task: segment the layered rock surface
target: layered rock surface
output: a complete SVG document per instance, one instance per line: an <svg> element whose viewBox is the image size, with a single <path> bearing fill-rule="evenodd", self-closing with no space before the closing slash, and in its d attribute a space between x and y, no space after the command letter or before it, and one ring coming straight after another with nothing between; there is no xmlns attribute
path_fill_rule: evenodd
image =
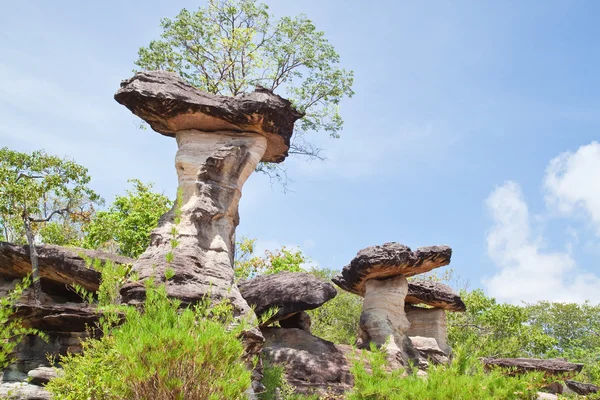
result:
<svg viewBox="0 0 600 400"><path fill-rule="evenodd" d="M545 359L523 358L485 358L482 360L486 369L497 368L502 368L511 369L516 372L520 373L532 371L539 371L543 372L547 375L573 376L582 371L584 364L572 363L562 359Z"/></svg>
<svg viewBox="0 0 600 400"><path fill-rule="evenodd" d="M263 354L273 363L284 366L286 380L301 393L342 393L351 389L353 382L353 378L350 372L350 364L342 351L332 343L314 336L304 330L296 329L272 328L264 328L263 332L265 339Z"/></svg>
<svg viewBox="0 0 600 400"><path fill-rule="evenodd" d="M310 310L319 307L336 296L337 292L331 283L324 282L313 275L308 273L281 272L276 274L264 275L239 283L239 288L242 296L255 311L258 317L271 309L277 308L277 313L273 315L269 322L284 320L301 311Z"/></svg>
<svg viewBox="0 0 600 400"><path fill-rule="evenodd" d="M404 310L410 326L406 333L410 337L426 337L434 339L441 350L448 356L451 351L448 341L446 312L442 309L436 308L424 308L407 305Z"/></svg>
<svg viewBox="0 0 600 400"><path fill-rule="evenodd" d="M172 73L158 71L138 73L129 80L123 81L115 99L147 122L156 131L176 138L178 146L175 162L178 175L181 207L179 218L173 209L161 218L158 227L152 233L150 246L134 264L133 268L142 281L152 275L158 282L163 281L167 267L175 272L167 288L169 295L180 299L185 303L193 303L207 296L216 299L229 299L238 314L248 314L250 309L233 282L234 232L239 222L238 207L243 184L260 161L279 162L286 158L294 122L303 115L293 109L290 102L265 90L238 97L229 97L213 95L197 90ZM144 297L144 286L139 283L128 283L121 290L124 301L138 304ZM172 253L172 262L166 261Z"/></svg>
<svg viewBox="0 0 600 400"><path fill-rule="evenodd" d="M459 295L455 293L449 286L438 282L413 280L415 281L409 282L408 291L406 298L406 303L416 305L421 304L446 310L456 312L462 312L466 311L466 307Z"/></svg>

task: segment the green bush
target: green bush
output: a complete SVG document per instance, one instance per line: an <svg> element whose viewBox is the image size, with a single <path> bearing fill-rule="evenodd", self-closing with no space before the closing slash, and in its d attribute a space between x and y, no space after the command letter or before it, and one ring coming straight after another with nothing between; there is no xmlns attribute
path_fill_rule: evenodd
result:
<svg viewBox="0 0 600 400"><path fill-rule="evenodd" d="M130 399L242 399L251 382L251 374L241 360L245 348L237 338L246 325L239 324L232 328L232 315L230 307L222 304L211 308L208 302L192 308L179 309L180 301L167 298L166 288L149 286L143 312L131 307L126 309L126 323L107 333L102 339L90 339L84 342L84 352L80 355L68 355L59 360L65 372L48 384L47 388L53 395L55 400L108 400L125 398Z"/></svg>
<svg viewBox="0 0 600 400"><path fill-rule="evenodd" d="M404 370L387 371L385 355L373 348L371 352L362 351L362 360L359 356L354 362L351 370L355 378L355 387L348 397L349 400L486 400L535 399L538 389L544 385L542 373L534 373L517 376L504 376L501 371L484 372L483 367L479 360L467 354L459 349L455 349L455 356L453 362L450 366L431 366L428 370L428 376L424 378L411 374L403 378ZM365 366L365 357L371 370Z"/></svg>
<svg viewBox="0 0 600 400"><path fill-rule="evenodd" d="M22 296L24 291L31 283L31 279L27 277L17 284L13 290L9 292L7 296L0 297L0 371L5 368L14 361L12 355L14 350L18 344L25 336L33 334L46 339L46 335L35 329L23 327L21 320L15 317L15 307L17 303Z"/></svg>

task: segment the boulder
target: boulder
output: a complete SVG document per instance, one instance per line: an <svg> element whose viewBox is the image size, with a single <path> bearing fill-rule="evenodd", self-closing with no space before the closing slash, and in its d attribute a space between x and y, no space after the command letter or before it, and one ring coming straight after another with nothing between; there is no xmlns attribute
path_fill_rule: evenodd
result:
<svg viewBox="0 0 600 400"><path fill-rule="evenodd" d="M448 358L448 354L441 349L437 342L434 338L428 337L413 336L409 337L413 346L425 360L433 362L435 364L448 364L449 360Z"/></svg>
<svg viewBox="0 0 600 400"><path fill-rule="evenodd" d="M340 394L349 390L353 385L353 378L350 372L350 364L343 352L332 343L314 336L301 329L264 328L263 332L265 339L265 344L263 350L264 357L272 363L284 367L286 380L291 385L300 393L335 393Z"/></svg>
<svg viewBox="0 0 600 400"><path fill-rule="evenodd" d="M51 293L56 292L65 293L65 285L77 284L89 291L96 292L100 283L100 273L92 268L87 266L84 257L101 260L102 262L111 261L118 264L129 264L134 261L129 258L99 251L77 248L64 247L52 245L38 245L36 248L38 255L40 278L43 290ZM31 263L29 255L29 246L22 246L0 241L0 276L7 278L21 278L31 273Z"/></svg>
<svg viewBox="0 0 600 400"><path fill-rule="evenodd" d="M14 316L21 319L24 326L41 330L42 331L65 332L85 332L87 327L94 328L95 324L98 320L98 314L94 308L86 303L72 303L48 305L38 305L34 303L19 303L16 307L16 312Z"/></svg>
<svg viewBox="0 0 600 400"><path fill-rule="evenodd" d="M39 367L35 369L30 371L27 374L30 384L41 386L45 386L49 381L57 377L57 372L55 368L51 367Z"/></svg>
<svg viewBox="0 0 600 400"><path fill-rule="evenodd" d="M580 372L584 366L583 364L573 363L560 359L545 359L523 358L485 358L482 360L486 369L497 368L501 368L510 369L517 373L520 373L532 371L541 371L550 376L557 375L566 377L573 376Z"/></svg>
<svg viewBox="0 0 600 400"><path fill-rule="evenodd" d="M39 386L22 382L11 382L9 383L0 383L0 398L14 400L51 400L51 394Z"/></svg>
<svg viewBox="0 0 600 400"><path fill-rule="evenodd" d="M598 393L600 391L600 387L592 384L586 383L582 383L570 380L566 380L565 383L566 387L577 394L586 396L592 394Z"/></svg>
<svg viewBox="0 0 600 400"><path fill-rule="evenodd" d="M259 317L271 309L278 308L277 312L268 322L283 320L300 311L315 309L336 296L337 292L333 285L323 281L311 274L305 273L282 272L275 274L263 275L240 283L239 288L242 296L254 310Z"/></svg>
<svg viewBox="0 0 600 400"><path fill-rule="evenodd" d="M450 311L462 312L466 311L466 307L460 296L455 293L450 287L444 284L437 282L413 280L409 282L408 293L406 299L406 303L415 305L422 304Z"/></svg>
<svg viewBox="0 0 600 400"><path fill-rule="evenodd" d="M444 310L437 308L424 308L407 305L404 309L410 325L406 335L410 336L429 337L434 339L442 351L447 355L451 354L451 350L448 341L446 314Z"/></svg>
<svg viewBox="0 0 600 400"><path fill-rule="evenodd" d="M365 292L365 283L370 279L383 279L400 275L407 277L427 272L449 264L452 253L451 247L445 246L422 247L413 252L410 248L399 243L392 242L377 246L372 246L359 251L357 255L348 265L343 268L341 273L332 279L339 287L350 292L363 296Z"/></svg>

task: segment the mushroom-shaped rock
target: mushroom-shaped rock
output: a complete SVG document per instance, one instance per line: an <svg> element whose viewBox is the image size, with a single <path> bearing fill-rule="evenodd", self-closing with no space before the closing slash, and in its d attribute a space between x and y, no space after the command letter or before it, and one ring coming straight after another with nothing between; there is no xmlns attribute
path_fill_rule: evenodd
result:
<svg viewBox="0 0 600 400"><path fill-rule="evenodd" d="M386 344L390 362L406 363L410 359L418 359L419 355L412 345L406 333L410 326L404 310L406 297L408 293L408 283L406 277L430 271L435 268L449 264L452 251L450 247L444 246L423 247L413 252L410 248L398 243L387 243L380 246L372 246L359 251L356 257L332 280L341 288L364 297L363 307L359 324L359 346L368 347L370 342L382 347Z"/></svg>
<svg viewBox="0 0 600 400"><path fill-rule="evenodd" d="M411 326L406 333L410 337L416 336L434 338L438 345L446 355L450 355L451 351L448 341L446 314L444 310L437 308L429 308L415 307L407 304L405 307L405 314Z"/></svg>
<svg viewBox="0 0 600 400"><path fill-rule="evenodd" d="M263 275L240 283L239 288L242 296L250 306L253 306L256 313L259 317L271 309L277 308L277 311L268 322L283 320L299 312L316 308L335 297L337 293L335 288L329 283L321 280L311 274L306 273L282 272L275 274Z"/></svg>
<svg viewBox="0 0 600 400"><path fill-rule="evenodd" d="M451 247L445 246L422 247L413 252L409 247L395 242L391 242L378 246L372 246L359 251L357 255L348 265L343 268L341 273L333 278L334 282L343 289L362 296L365 294L365 283L371 279L383 279L400 275L407 277L424 273L449 264L452 253Z"/></svg>
<svg viewBox="0 0 600 400"><path fill-rule="evenodd" d="M195 303L208 296L217 301L227 298L231 303L236 315L253 315L234 282L233 262L235 245L234 240L235 230L239 222L238 206L243 185L260 161L281 162L286 158L294 122L303 115L294 110L290 102L266 90L235 97L211 95L194 88L171 72L139 72L132 78L122 82L114 98L148 123L155 131L175 138L178 146L175 162L178 179L178 200L172 209L160 218L158 227L152 232L150 245L131 268L140 277L139 281L126 283L121 290L123 301L130 304L140 304L145 298L144 280L152 276L157 283L166 282L166 275L172 275L167 286L168 295L181 299L183 304ZM262 337L257 328L245 333L246 350L259 348Z"/></svg>
<svg viewBox="0 0 600 400"><path fill-rule="evenodd" d="M442 283L427 281L411 281L408 285L408 293L405 301L409 304L423 304L434 307L443 309L449 311L463 312L467 309L459 295L455 293L450 287Z"/></svg>

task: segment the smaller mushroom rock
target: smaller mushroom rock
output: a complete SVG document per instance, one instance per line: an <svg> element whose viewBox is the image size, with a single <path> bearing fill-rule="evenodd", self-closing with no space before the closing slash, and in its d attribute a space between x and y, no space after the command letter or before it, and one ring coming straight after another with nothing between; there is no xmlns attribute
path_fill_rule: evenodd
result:
<svg viewBox="0 0 600 400"><path fill-rule="evenodd" d="M356 257L332 280L341 288L364 297L363 307L359 324L359 346L367 348L371 342L378 346L387 346L388 359L391 365L406 364L409 359L418 361L420 357L406 334L410 326L404 309L409 287L406 277L430 271L435 268L449 264L452 251L448 246L423 247L414 252L408 247L398 243L387 243L380 246L372 246L359 251Z"/></svg>
<svg viewBox="0 0 600 400"><path fill-rule="evenodd" d="M449 360L446 353L440 348L437 342L434 338L428 337L414 336L410 336L410 339L413 346L420 354L423 358L436 364L447 364Z"/></svg>
<svg viewBox="0 0 600 400"><path fill-rule="evenodd" d="M583 368L584 364L573 363L560 359L546 359L524 358L485 358L482 360L486 369L496 368L506 368L518 373L522 373L532 371L539 371L543 372L547 375L573 376L580 372Z"/></svg>
<svg viewBox="0 0 600 400"><path fill-rule="evenodd" d="M410 281L408 287L408 293L405 301L409 304L423 304L449 311L462 312L466 311L466 307L460 296L453 292L452 288L442 283L427 281Z"/></svg>
<svg viewBox="0 0 600 400"><path fill-rule="evenodd" d="M365 291L365 282L370 279L383 279L400 275L407 277L427 272L449 264L453 249L447 246L440 246L422 247L413 252L409 247L391 241L380 246L372 246L359 251L357 255L348 265L343 268L341 273L331 280L345 290L363 296Z"/></svg>
<svg viewBox="0 0 600 400"><path fill-rule="evenodd" d="M300 311L315 309L336 296L336 289L329 283L321 280L311 274L306 273L282 272L277 274L263 275L240 283L239 288L242 296L250 306L254 307L255 313L260 317L270 309L277 308L277 312L268 322L283 320Z"/></svg>
<svg viewBox="0 0 600 400"><path fill-rule="evenodd" d="M404 310L407 318L410 324L407 335L411 337L427 337L435 339L438 345L445 354L449 355L451 351L448 341L446 314L444 310L437 308L423 308L406 305Z"/></svg>

